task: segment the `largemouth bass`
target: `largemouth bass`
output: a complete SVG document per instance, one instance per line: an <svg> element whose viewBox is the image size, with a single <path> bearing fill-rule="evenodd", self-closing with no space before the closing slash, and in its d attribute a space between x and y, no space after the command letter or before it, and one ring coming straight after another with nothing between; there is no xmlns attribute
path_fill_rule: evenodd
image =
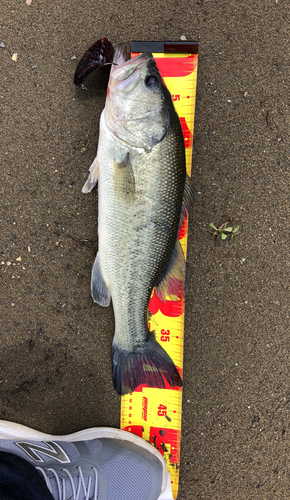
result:
<svg viewBox="0 0 290 500"><path fill-rule="evenodd" d="M140 384L161 388L165 387L164 377L172 387L182 385L182 380L171 358L155 339L154 334L149 332L147 315L149 301L154 285L159 298L165 302L167 296L174 300L179 298L185 287L185 259L177 237L179 227L187 213L193 192L186 172L184 143L181 126L170 95L162 80L152 54L146 53L127 61L127 53L125 44L119 44L116 50L110 76L105 107L101 115L97 155L91 167L89 176L83 188L83 192L90 192L98 181L98 223L99 249L92 269L91 286L93 300L103 306L108 306L112 297L115 320L115 332L112 348L113 385L119 394L130 393Z"/></svg>

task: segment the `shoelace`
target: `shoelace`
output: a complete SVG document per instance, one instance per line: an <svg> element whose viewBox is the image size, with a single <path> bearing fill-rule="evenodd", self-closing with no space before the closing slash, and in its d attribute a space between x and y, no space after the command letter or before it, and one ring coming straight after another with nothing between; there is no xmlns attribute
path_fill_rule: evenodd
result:
<svg viewBox="0 0 290 500"><path fill-rule="evenodd" d="M73 493L72 500L97 500L98 480L98 473L96 468L92 467L94 474L95 483L94 486L94 493L93 498L90 494L92 479L92 477L89 477L88 483L86 488L84 475L81 466L77 467L79 474L79 480L77 490L76 489L72 475L68 469L63 468L62 471L66 473L70 481ZM67 478L60 478L56 471L52 468L47 468L46 471L41 468L40 467L36 467L42 474L46 482L47 486L52 494L52 490L50 480L46 472L47 471L52 472L57 484L58 492L58 500L67 500L66 493L66 484Z"/></svg>

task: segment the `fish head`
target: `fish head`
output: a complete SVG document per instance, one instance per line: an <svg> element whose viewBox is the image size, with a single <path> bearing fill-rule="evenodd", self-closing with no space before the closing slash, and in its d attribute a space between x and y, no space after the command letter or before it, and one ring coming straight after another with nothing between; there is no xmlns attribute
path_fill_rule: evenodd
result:
<svg viewBox="0 0 290 500"><path fill-rule="evenodd" d="M154 59L151 53L144 53L127 61L127 53L125 44L119 44L116 49L109 80L105 112L105 118L108 128L116 137L130 146L149 151L158 143L162 141L167 132L170 120L165 97L166 89L162 80Z"/></svg>

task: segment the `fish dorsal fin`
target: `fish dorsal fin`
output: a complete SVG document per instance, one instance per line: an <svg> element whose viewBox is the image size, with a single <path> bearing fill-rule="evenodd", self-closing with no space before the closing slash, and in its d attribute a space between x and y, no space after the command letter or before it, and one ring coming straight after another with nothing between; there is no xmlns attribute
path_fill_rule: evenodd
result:
<svg viewBox="0 0 290 500"><path fill-rule="evenodd" d="M167 267L164 274L160 277L155 287L156 293L159 299L166 303L166 297L168 297L173 301L179 300L183 294L186 288L186 263L182 247L178 239L177 240Z"/></svg>
<svg viewBox="0 0 290 500"><path fill-rule="evenodd" d="M95 259L92 271L91 280L91 292L93 300L100 305L106 307L110 305L111 295L105 283L102 273L100 261L100 252L98 252Z"/></svg>
<svg viewBox="0 0 290 500"><path fill-rule="evenodd" d="M91 192L91 191L97 183L99 174L99 163L97 155L90 167L90 172L88 177L82 189L82 192L85 193Z"/></svg>
<svg viewBox="0 0 290 500"><path fill-rule="evenodd" d="M185 183L183 200L182 205L180 218L179 229L180 230L185 218L186 218L189 212L189 210L194 200L194 194L195 188L194 190L192 179L186 173L186 179Z"/></svg>

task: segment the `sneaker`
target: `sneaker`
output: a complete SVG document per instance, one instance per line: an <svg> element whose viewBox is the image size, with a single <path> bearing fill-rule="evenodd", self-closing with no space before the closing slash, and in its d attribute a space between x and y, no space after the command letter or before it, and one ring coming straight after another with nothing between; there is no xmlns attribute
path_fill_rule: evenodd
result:
<svg viewBox="0 0 290 500"><path fill-rule="evenodd" d="M27 460L42 474L52 495L55 500L173 500L170 477L165 461L158 450L141 438L122 430L110 428L93 428L63 436L52 436L15 423L0 420L0 451L10 452Z"/></svg>

